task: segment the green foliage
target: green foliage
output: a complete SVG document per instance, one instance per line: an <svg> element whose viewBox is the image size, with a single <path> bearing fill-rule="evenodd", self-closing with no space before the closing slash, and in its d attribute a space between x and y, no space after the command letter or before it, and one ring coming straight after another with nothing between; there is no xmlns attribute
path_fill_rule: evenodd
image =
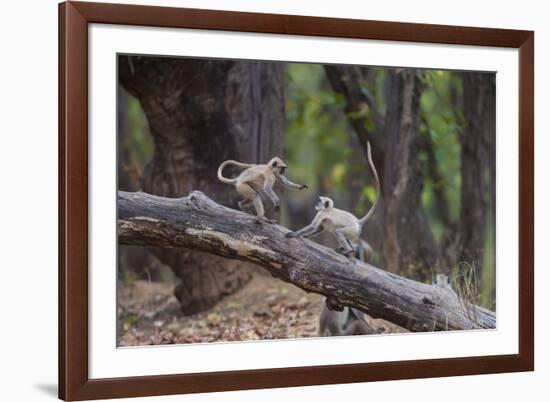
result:
<svg viewBox="0 0 550 402"><path fill-rule="evenodd" d="M126 113L124 114L125 120L122 125L124 132L119 134L119 145L120 167L133 185L135 190L139 190L139 179L146 165L153 158L154 147L151 135L150 135L147 121L139 102L135 97L128 95L126 98Z"/></svg>
<svg viewBox="0 0 550 402"><path fill-rule="evenodd" d="M373 203L375 200L377 195L376 193L376 189L372 186L367 186L364 186L362 196L367 199L370 203Z"/></svg>
<svg viewBox="0 0 550 402"><path fill-rule="evenodd" d="M422 195L422 201L436 232L441 232L440 223L434 213L433 189L443 189L450 208L451 219L457 220L460 208L460 189L461 185L460 164L460 145L459 138L461 126L461 112L457 106L457 99L462 91L461 78L461 73L438 70L421 70L420 76L425 88L421 96L420 103L421 123L419 129L420 135L429 136L428 140L433 144L433 150L437 164L437 169L441 177L440 181L435 183L426 171L424 191ZM425 154L420 157L425 161L427 157Z"/></svg>
<svg viewBox="0 0 550 402"><path fill-rule="evenodd" d="M333 92L326 80L322 66L309 64L288 64L286 94L287 131L285 141L285 157L293 177L297 182L306 182L313 188L320 188L343 192L348 172L346 161L353 151L349 145L350 136L353 132L344 116L344 99L339 95Z"/></svg>

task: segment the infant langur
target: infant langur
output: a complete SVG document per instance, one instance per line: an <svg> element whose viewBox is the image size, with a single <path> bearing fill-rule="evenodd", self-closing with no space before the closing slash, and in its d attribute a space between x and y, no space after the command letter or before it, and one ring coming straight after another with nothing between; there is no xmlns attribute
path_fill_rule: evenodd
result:
<svg viewBox="0 0 550 402"><path fill-rule="evenodd" d="M326 299L323 298L322 302L321 312L319 320L319 335L323 337L332 336L357 335L372 334L379 333L375 329L368 324L365 314L358 310L348 307L344 307L343 311L330 310L327 305Z"/></svg>
<svg viewBox="0 0 550 402"><path fill-rule="evenodd" d="M232 160L227 160L220 165L217 172L218 179L224 183L233 184L238 192L244 199L238 203L239 207L243 210L251 204L254 206L258 219L270 222L275 222L267 219L264 215L264 207L261 198L262 193L266 197L270 199L276 209L280 206L278 197L272 189L276 181L280 182L283 186L293 189L306 189L307 185L301 185L293 183L284 176L284 172L287 166L279 157L275 157L266 164L247 164ZM227 165L233 165L246 169L239 174L236 178L230 179L223 176L222 171Z"/></svg>
<svg viewBox="0 0 550 402"><path fill-rule="evenodd" d="M375 180L377 193L377 197L374 203L368 212L363 218L359 219L349 212L334 208L333 202L330 198L321 196L315 208L318 212L314 218L311 224L296 232L290 232L286 234L287 238L300 236L309 237L320 233L326 231L334 234L338 243L338 247L336 251L350 257L357 251L360 259L363 259L362 253L365 249L370 250L363 241L359 238L364 225L372 215L377 205L380 192L380 183L376 169L372 160L370 143L367 143L367 150L368 162L373 172Z"/></svg>

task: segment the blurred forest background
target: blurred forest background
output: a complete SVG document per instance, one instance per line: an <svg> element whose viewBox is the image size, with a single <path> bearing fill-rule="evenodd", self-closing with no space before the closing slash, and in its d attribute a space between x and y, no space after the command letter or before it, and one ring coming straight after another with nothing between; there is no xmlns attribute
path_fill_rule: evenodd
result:
<svg viewBox="0 0 550 402"><path fill-rule="evenodd" d="M180 197L199 189L217 202L238 209L235 189L216 180L216 169L223 160L234 159L251 163L263 163L278 155L288 164L287 176L295 182L308 184L310 191L278 191L282 201L279 223L294 230L309 224L315 213L313 206L319 194L334 198L335 206L362 216L377 196L366 160L366 140L372 142L373 158L382 182L381 202L372 219L366 225L362 236L375 250L373 265L428 284L437 273L446 273L455 289L465 289L473 303L495 310L495 75L491 73L313 64L123 56L119 56L118 126L118 190L141 191L168 197ZM118 296L118 345L130 345L260 339L317 336L321 298L267 275L251 264L189 250L161 249L119 245ZM402 329L380 320L372 320L377 332L398 332ZM331 246L330 237L315 240Z"/></svg>

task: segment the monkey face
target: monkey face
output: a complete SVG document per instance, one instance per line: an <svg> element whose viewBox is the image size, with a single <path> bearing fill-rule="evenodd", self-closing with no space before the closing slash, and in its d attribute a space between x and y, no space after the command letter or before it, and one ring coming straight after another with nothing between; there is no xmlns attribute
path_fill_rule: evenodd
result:
<svg viewBox="0 0 550 402"><path fill-rule="evenodd" d="M440 287L444 287L445 285L450 286L451 282L449 277L447 275L443 274L437 274L432 282L432 284Z"/></svg>
<svg viewBox="0 0 550 402"><path fill-rule="evenodd" d="M269 163L268 165L276 172L282 175L288 166L279 158L278 157L274 157Z"/></svg>
<svg viewBox="0 0 550 402"><path fill-rule="evenodd" d="M321 196L320 196L316 205L315 208L318 211L329 209L333 208L333 200L327 197Z"/></svg>

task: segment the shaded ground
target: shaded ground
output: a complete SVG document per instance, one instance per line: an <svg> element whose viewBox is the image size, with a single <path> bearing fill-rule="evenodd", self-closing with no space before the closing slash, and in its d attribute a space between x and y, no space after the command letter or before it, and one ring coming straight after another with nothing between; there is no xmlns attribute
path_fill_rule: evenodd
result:
<svg viewBox="0 0 550 402"><path fill-rule="evenodd" d="M118 294L118 311L117 342L118 346L126 346L224 341L236 341L270 339L277 339L318 336L318 323L321 301L321 296L307 293L291 285L266 275L257 275L244 289L226 299L209 311L191 316L183 316L180 312L177 299L173 295L173 283L160 282L134 281L119 281ZM384 321L372 319L372 324L382 332L398 332L397 328Z"/></svg>

